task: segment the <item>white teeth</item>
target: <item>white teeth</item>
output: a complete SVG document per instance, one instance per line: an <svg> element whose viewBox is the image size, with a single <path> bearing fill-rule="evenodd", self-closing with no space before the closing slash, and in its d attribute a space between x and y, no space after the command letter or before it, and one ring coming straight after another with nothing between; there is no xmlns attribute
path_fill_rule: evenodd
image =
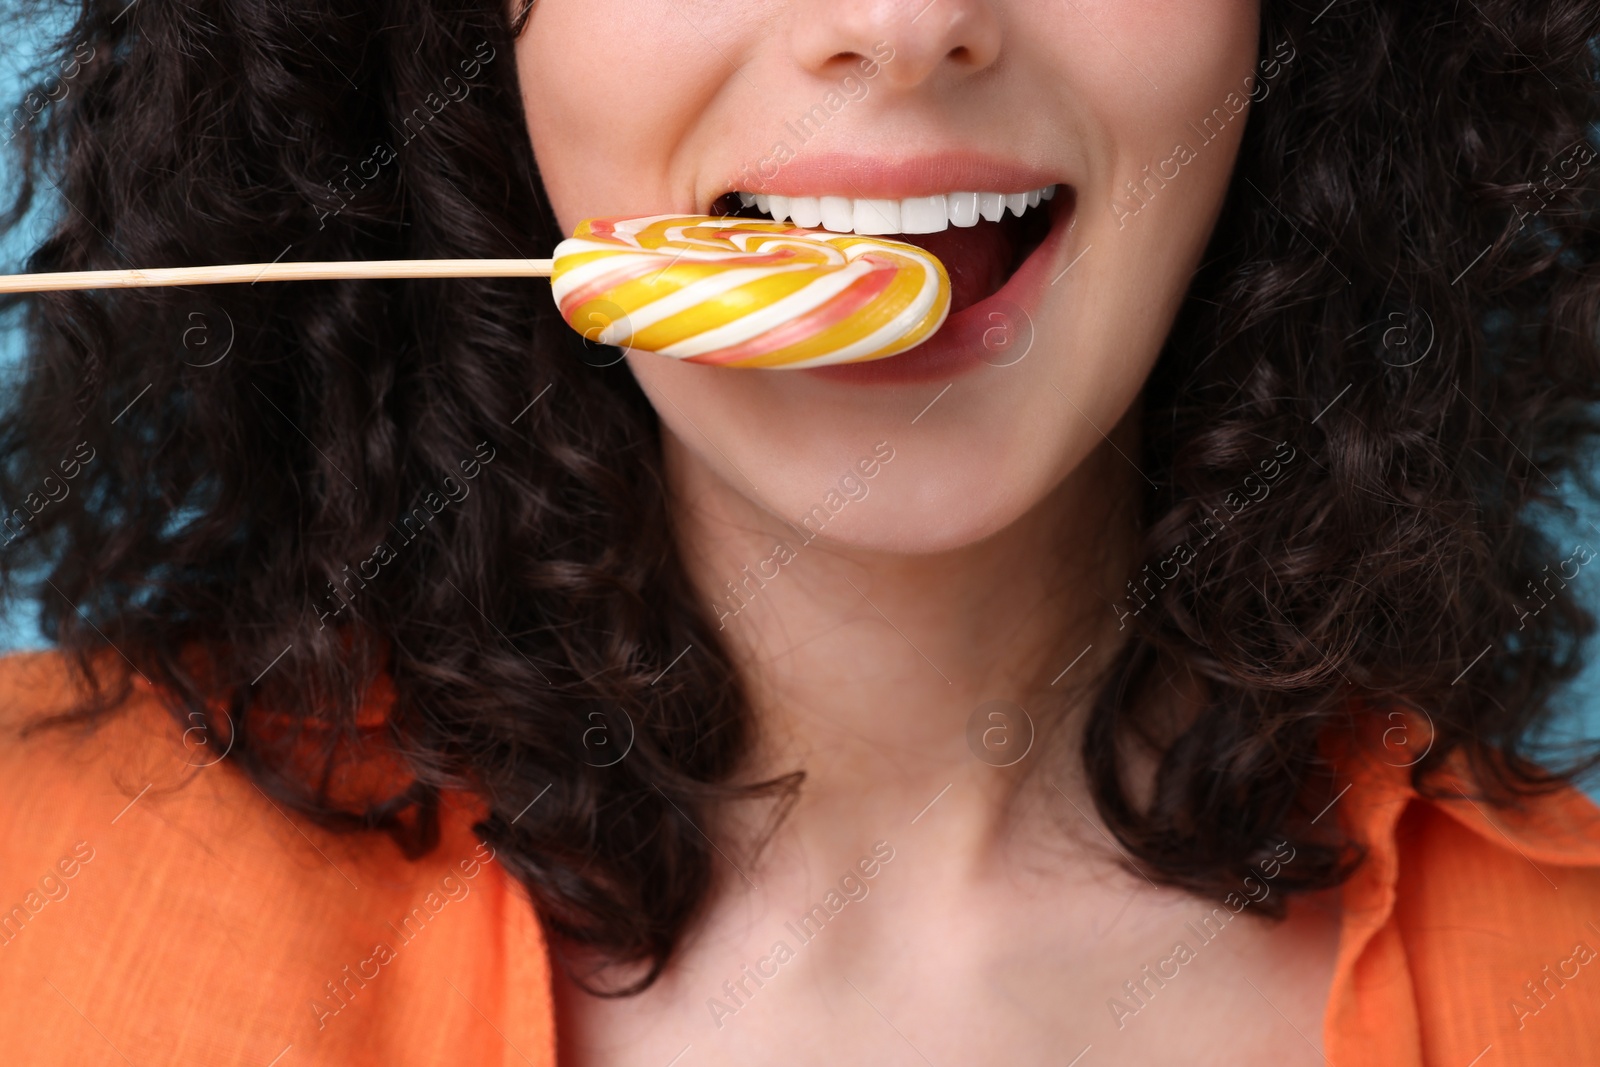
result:
<svg viewBox="0 0 1600 1067"><path fill-rule="evenodd" d="M949 219L946 196L942 194L928 197L907 198L900 201L901 232L909 234L923 234L943 231L948 228Z"/></svg>
<svg viewBox="0 0 1600 1067"><path fill-rule="evenodd" d="M948 216L951 225L964 228L974 226L979 220L979 205L980 193L949 193L947 197Z"/></svg>
<svg viewBox="0 0 1600 1067"><path fill-rule="evenodd" d="M825 196L820 198L822 227L835 232L852 232L854 224L854 204L851 199L837 196Z"/></svg>
<svg viewBox="0 0 1600 1067"><path fill-rule="evenodd" d="M779 221L791 220L796 227L869 235L924 234L940 232L950 227L974 227L980 219L999 223L1008 208L1016 217L1054 197L1058 186L1052 185L1020 193L958 192L900 199L854 199L840 196L800 197L738 192L741 205L753 207Z"/></svg>
<svg viewBox="0 0 1600 1067"><path fill-rule="evenodd" d="M795 197L790 199L789 208L791 218L796 226L806 228L818 228L822 222L822 214L818 197Z"/></svg>
<svg viewBox="0 0 1600 1067"><path fill-rule="evenodd" d="M904 232L901 227L901 208L899 200L873 199L857 199L855 203L853 231L862 235L887 235Z"/></svg>

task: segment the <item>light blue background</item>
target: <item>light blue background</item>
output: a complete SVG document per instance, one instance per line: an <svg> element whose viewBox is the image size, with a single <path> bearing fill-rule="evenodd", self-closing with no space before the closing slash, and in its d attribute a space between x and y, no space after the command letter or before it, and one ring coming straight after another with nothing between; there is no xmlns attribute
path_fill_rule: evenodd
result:
<svg viewBox="0 0 1600 1067"><path fill-rule="evenodd" d="M32 32L19 33L9 18L0 21L0 36L9 43L0 53L0 115L9 115L23 93L24 78L43 53L44 27L31 27ZM1576 685L1563 694L1561 736L1569 738L1600 738L1600 642L1592 643L1587 652L1588 669ZM0 272L11 273L23 270L22 260L39 235L44 232L58 205L44 197L41 204L10 240L0 242ZM47 647L37 634L32 602L8 605L0 603L0 650ZM1586 502L1575 524L1564 524L1560 544L1569 547L1578 542L1600 546L1600 506ZM20 337L13 321L0 320L0 393L6 389L7 381L21 355ZM0 145L0 189L8 194L14 187L13 161L8 146ZM1571 588L1589 600L1590 606L1600 611L1600 580L1573 583ZM1600 780L1589 783L1591 793L1600 799ZM13 128L7 123L0 127L0 140Z"/></svg>

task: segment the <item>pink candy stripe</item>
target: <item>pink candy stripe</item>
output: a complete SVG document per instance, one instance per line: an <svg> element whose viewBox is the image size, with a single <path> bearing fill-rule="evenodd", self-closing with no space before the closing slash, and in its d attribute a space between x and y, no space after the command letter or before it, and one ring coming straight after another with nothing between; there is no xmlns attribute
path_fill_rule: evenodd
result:
<svg viewBox="0 0 1600 1067"><path fill-rule="evenodd" d="M601 298L614 289L625 283L643 275L646 271L636 266L619 268L601 275L586 286L570 291L561 303L562 315L570 315L571 311L589 301ZM659 267L651 267L650 270L659 270Z"/></svg>
<svg viewBox="0 0 1600 1067"><path fill-rule="evenodd" d="M773 328L737 345L690 358L689 362L721 365L766 354L809 339L848 318L873 301L893 282L898 272L895 268L885 266L865 275L843 291L805 315Z"/></svg>

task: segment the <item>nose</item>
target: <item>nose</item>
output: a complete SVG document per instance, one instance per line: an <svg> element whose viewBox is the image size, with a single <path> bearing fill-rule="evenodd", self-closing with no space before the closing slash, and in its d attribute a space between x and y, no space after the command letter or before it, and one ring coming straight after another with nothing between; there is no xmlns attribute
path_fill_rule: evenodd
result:
<svg viewBox="0 0 1600 1067"><path fill-rule="evenodd" d="M794 52L803 68L824 77L840 77L864 59L880 64L879 84L905 90L943 79L959 79L986 69L998 59L1002 38L1000 20L990 0L805 0L795 4Z"/></svg>

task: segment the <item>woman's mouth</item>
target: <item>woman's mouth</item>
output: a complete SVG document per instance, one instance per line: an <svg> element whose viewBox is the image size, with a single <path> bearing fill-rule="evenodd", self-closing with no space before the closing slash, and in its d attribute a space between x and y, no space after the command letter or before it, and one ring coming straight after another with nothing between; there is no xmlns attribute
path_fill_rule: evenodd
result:
<svg viewBox="0 0 1600 1067"><path fill-rule="evenodd" d="M1048 285L1061 276L1052 266L1060 259L1075 213L1075 189L1058 183L1025 192L955 193L891 200L855 199L840 197L792 197L733 192L718 198L710 213L752 218L788 219L801 226L890 237L919 246L941 259L951 280L951 310L942 328L914 349L883 359L810 368L797 372L828 382L861 385L905 385L947 379L986 366L1005 367L1023 358L1032 342L1032 314Z"/></svg>
<svg viewBox="0 0 1600 1067"><path fill-rule="evenodd" d="M793 197L734 191L719 197L708 212L713 215L791 221L799 227L889 237L919 246L940 258L951 280L951 312L952 316L998 292L1051 231L1050 202L1062 187L1052 185L1022 193L960 192L895 200L838 197Z"/></svg>

